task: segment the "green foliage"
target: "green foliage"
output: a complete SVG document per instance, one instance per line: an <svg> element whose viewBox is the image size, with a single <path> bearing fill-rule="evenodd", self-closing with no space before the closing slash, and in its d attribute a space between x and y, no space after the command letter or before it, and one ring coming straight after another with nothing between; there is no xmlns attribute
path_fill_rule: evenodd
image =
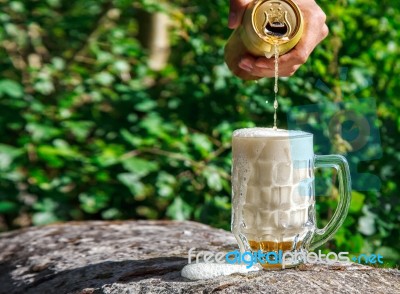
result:
<svg viewBox="0 0 400 294"><path fill-rule="evenodd" d="M25 1L0 1L0 160L0 230L70 220L101 219L192 219L227 229L230 223L230 137L233 130L242 127L272 125L272 105L273 93L272 80L264 79L258 83L241 81L230 73L223 62L223 46L230 33L226 27L229 0L168 2L147 0ZM348 218L329 246L335 249L354 253L379 252L394 264L399 262L399 188L397 178L400 173L399 158L400 105L396 95L400 91L398 54L399 50L400 13L397 1L350 0L346 1L319 1L328 16L330 35L313 53L310 59L292 78L281 78L279 125L285 126L285 115L292 106L376 97L383 152L383 158L365 164L362 169L380 176L383 186L380 192L354 192ZM167 66L159 72L151 70L148 64L148 53L138 40L140 11L167 13L171 19L171 54ZM317 202L323 225L337 204L334 197ZM318 78L334 89L327 93L315 87ZM349 67L349 79L341 84L339 67Z"/></svg>

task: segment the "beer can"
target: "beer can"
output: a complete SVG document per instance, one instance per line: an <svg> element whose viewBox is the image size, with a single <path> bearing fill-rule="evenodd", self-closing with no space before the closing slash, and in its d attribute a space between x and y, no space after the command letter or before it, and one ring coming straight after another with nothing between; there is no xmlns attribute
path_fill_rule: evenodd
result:
<svg viewBox="0 0 400 294"><path fill-rule="evenodd" d="M299 41L303 32L304 21L300 10L296 3L290 0L260 0L249 3L244 14L241 25L234 31L228 40L225 49L225 61L232 72L244 79L257 79L237 66L241 58L245 53L249 53L255 56L266 56L268 59L274 55L274 47L276 43L278 47L279 55L283 55L292 49Z"/></svg>

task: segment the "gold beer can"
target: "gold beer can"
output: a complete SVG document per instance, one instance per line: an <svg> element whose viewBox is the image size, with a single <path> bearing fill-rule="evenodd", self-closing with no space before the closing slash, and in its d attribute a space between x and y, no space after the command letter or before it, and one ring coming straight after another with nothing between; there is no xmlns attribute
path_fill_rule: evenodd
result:
<svg viewBox="0 0 400 294"><path fill-rule="evenodd" d="M299 41L303 32L304 21L300 10L296 3L290 0L259 0L249 3L244 14L241 25L234 31L228 40L225 49L225 61L232 72L244 79L258 79L238 67L238 64L242 56L246 53L250 53L255 56L266 56L268 59L274 55L274 45L278 45L279 55L283 55L292 49Z"/></svg>

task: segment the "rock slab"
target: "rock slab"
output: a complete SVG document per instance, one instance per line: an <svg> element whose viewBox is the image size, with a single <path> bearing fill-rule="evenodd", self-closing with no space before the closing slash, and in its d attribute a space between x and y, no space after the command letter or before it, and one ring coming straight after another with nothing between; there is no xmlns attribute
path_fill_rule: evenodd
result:
<svg viewBox="0 0 400 294"><path fill-rule="evenodd" d="M231 233L194 222L152 221L128 221L114 222L97 221L93 222L74 222L31 228L0 234L0 293L88 293L260 293L400 293L400 271L395 269L381 269L353 264L349 266L307 265L282 271L263 271L219 277L208 280L192 281L181 277L180 271L188 262L187 257L189 248L194 248L198 251L228 252L237 249L236 241Z"/></svg>

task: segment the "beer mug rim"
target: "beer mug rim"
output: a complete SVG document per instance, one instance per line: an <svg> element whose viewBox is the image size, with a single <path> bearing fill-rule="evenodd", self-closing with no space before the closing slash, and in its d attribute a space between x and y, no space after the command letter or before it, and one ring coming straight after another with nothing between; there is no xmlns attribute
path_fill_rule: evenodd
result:
<svg viewBox="0 0 400 294"><path fill-rule="evenodd" d="M233 133L232 138L264 139L273 140L286 140L310 138L313 138L313 135L314 134L298 130L289 130L279 129L275 130L272 128L252 127L254 128L246 128L236 129Z"/></svg>

